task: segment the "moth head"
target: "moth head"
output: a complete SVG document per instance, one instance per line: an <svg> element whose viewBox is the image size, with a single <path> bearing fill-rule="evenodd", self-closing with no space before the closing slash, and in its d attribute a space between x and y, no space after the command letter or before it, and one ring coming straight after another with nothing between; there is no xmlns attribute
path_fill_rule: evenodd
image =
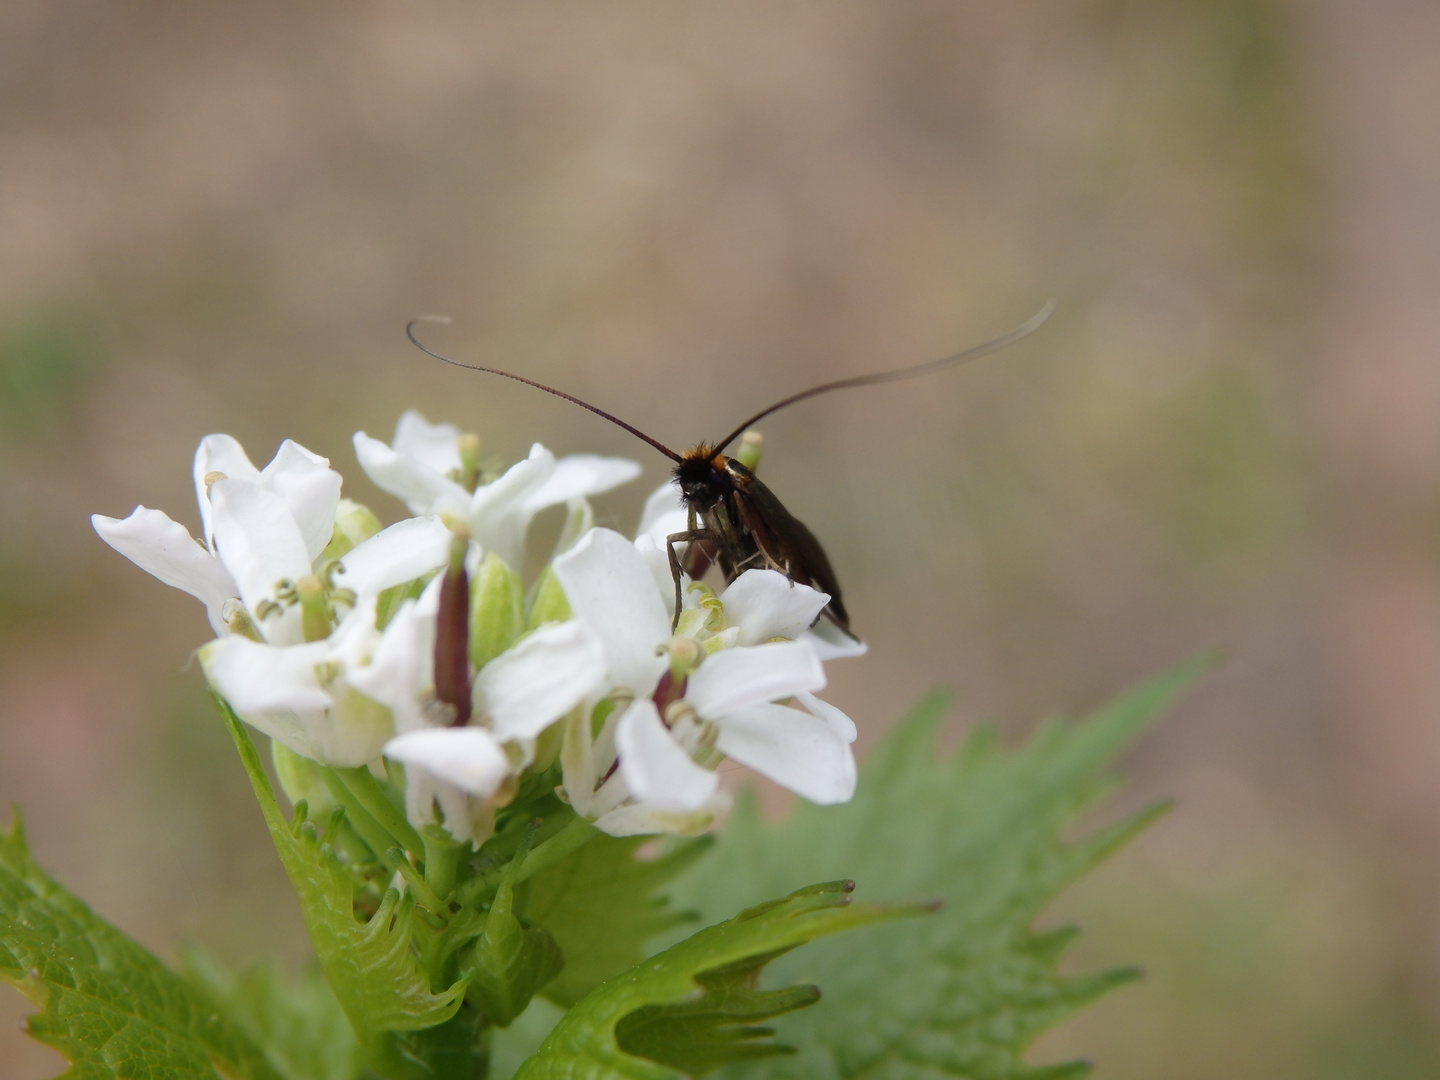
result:
<svg viewBox="0 0 1440 1080"><path fill-rule="evenodd" d="M728 493L734 489L734 484L726 470L728 459L714 447L703 444L687 452L672 471L686 505L702 512L715 505Z"/></svg>

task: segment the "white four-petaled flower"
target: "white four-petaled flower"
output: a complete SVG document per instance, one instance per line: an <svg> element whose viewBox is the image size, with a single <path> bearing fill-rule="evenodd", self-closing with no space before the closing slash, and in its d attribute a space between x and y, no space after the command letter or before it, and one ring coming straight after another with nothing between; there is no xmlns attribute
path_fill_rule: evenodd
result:
<svg viewBox="0 0 1440 1080"><path fill-rule="evenodd" d="M357 694L347 673L366 662L380 634L375 628L375 598L385 589L430 572L444 562L450 534L436 516L407 519L357 544L327 569L320 559L334 532L341 480L326 460L287 440L264 470L254 468L238 442L225 434L204 438L195 456L194 475L205 541L203 545L161 511L138 507L125 520L93 515L92 522L102 539L152 574L202 600L219 637L200 652L209 680L244 720L299 753L326 764L353 766L374 760L392 728L385 710ZM292 586L308 577L329 579L344 588L344 611L332 633L320 640L305 641L301 603L277 603L285 582Z"/></svg>
<svg viewBox="0 0 1440 1080"><path fill-rule="evenodd" d="M440 585L438 577L418 600L405 602L386 628L370 665L356 676L364 692L392 709L398 734L383 746L385 756L406 766L406 813L417 828L436 823L436 806L447 830L458 840L483 840L488 833L491 801L505 782L531 764L535 741L543 731L593 693L604 677L604 655L597 637L576 619L540 627L481 668L473 684L473 712L470 724L458 727L444 726L448 717L435 706L433 660Z"/></svg>
<svg viewBox="0 0 1440 1080"><path fill-rule="evenodd" d="M411 409L401 416L391 446L360 432L353 437L358 462L377 486L403 500L414 514L444 514L464 521L483 550L497 554L511 567L522 566L525 535L532 517L547 507L570 503L611 489L640 475L639 465L627 459L576 454L558 459L537 442L528 456L494 480L470 490L456 477L463 471L459 430L450 424L431 424Z"/></svg>
<svg viewBox="0 0 1440 1080"><path fill-rule="evenodd" d="M91 518L100 537L147 571L202 600L218 637L199 652L208 678L241 718L303 756L330 766L373 765L381 755L405 766L407 814L416 828L441 823L457 840L481 842L535 756L542 734L563 718L563 787L574 808L614 835L701 831L729 805L714 768L729 756L818 803L844 802L854 789L853 723L813 694L826 684L821 660L863 652L865 647L817 620L829 597L770 570L747 570L718 597L701 585L687 590L678 637L670 626L673 590L664 538L686 527L686 512L672 483L650 496L637 541L591 526L586 498L633 478L640 469L631 461L591 456L556 458L542 447L489 483L480 484L473 447L450 425L431 425L414 411L402 415L391 447L357 432L355 450L368 475L418 515L382 530L369 511L340 499L341 478L324 459L287 440L264 470L255 468L234 438L214 434L202 440L193 465L203 542L160 511L139 507L126 519ZM435 648L442 573L454 537L442 516L471 530L467 563L473 571L483 552L522 566L525 532L537 511L562 503L571 510L554 571L575 617L536 628L474 673L470 723L449 727L456 712L436 704ZM383 591L435 575L417 598L405 600L380 627L376 616Z"/></svg>
<svg viewBox="0 0 1440 1080"><path fill-rule="evenodd" d="M793 639L807 631L829 597L770 570L747 570L720 597L722 624L697 633L694 655L704 657L677 688L666 652L673 647L670 614L650 559L625 538L607 529L593 529L570 551L554 560L554 570L578 619L592 627L605 646L608 693L629 703L609 717L594 738L587 718L570 723L564 752L566 790L574 806L612 834L703 829L724 805L715 772L698 762L710 746L819 804L845 801L854 792L853 722L812 695L826 684L821 662L809 641Z"/></svg>

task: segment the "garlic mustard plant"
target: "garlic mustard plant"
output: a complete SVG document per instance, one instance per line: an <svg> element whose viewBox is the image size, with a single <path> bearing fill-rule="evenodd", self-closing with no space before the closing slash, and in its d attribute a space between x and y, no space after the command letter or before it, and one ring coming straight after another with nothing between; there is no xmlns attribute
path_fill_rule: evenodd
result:
<svg viewBox="0 0 1440 1080"><path fill-rule="evenodd" d="M980 736L949 760L932 752L941 703L927 703L881 747L875 767L856 779L856 723L822 698L828 662L863 655L866 647L820 617L830 597L773 569L748 569L727 583L684 579L678 620L666 543L689 516L670 482L648 497L635 538L595 525L589 499L637 477L633 461L587 455L556 457L539 444L509 467L482 459L479 438L406 411L389 444L357 432L352 443L362 470L408 512L387 528L378 513L347 498L331 461L287 440L263 469L229 435L207 435L194 457L198 534L153 508L91 519L100 538L145 570L202 601L215 635L197 654L299 903L323 980L293 991L267 971L234 976L198 954L175 973L68 894L31 859L18 824L0 836L0 974L37 1004L27 1030L72 1060L71 1076L160 1080L506 1080L678 1080L734 1064L756 1079L1039 1075L1022 1057L1038 1032L1124 976L1059 974L1063 937L1030 927L1055 890L1133 832L1146 815L1085 841L1063 840L1071 816L1101 789L1097 772L1188 678L1187 670L1143 688L1085 724L1057 727L1013 755ZM890 933L806 951L826 986L827 1006L790 1017L820 997L811 985L761 989L760 969L791 949L841 931L903 917ZM725 820L744 766L801 796L798 809L782 824L764 824L750 803ZM560 506L565 519L552 552L526 551L532 518ZM283 809L249 730L267 735ZM799 1057L761 1025L780 1016ZM851 875L867 881L872 902L850 904ZM758 465L759 437L741 444L747 468ZM698 917L712 924L682 939L681 925Z"/></svg>

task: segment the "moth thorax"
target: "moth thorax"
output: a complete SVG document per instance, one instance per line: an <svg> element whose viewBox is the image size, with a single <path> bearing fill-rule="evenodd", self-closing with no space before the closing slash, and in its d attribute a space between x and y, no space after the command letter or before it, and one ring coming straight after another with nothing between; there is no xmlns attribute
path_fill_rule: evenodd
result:
<svg viewBox="0 0 1440 1080"><path fill-rule="evenodd" d="M674 469L674 476L686 504L698 510L703 510L715 505L728 493L733 490L734 485L724 468L726 461L723 455L707 447L698 447L688 453Z"/></svg>

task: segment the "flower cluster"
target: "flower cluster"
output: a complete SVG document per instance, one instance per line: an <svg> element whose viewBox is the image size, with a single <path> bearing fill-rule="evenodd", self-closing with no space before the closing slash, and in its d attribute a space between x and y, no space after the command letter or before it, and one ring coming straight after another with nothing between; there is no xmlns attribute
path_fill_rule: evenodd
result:
<svg viewBox="0 0 1440 1080"><path fill-rule="evenodd" d="M368 767L368 775L403 787L406 816L416 829L479 845L492 833L496 810L529 793L557 794L578 814L612 835L699 832L728 806L715 769L729 757L818 803L844 802L854 789L853 723L814 695L826 684L822 661L864 649L816 620L830 597L771 570L749 569L721 592L687 580L680 619L672 626L673 591L664 536L684 528L685 510L668 482L649 499L636 541L594 525L587 498L633 479L641 470L630 460L581 455L557 459L537 443L526 459L495 475L481 465L478 439L412 412L403 415L390 445L357 432L353 442L361 467L380 488L404 501L412 516L383 529L374 512L341 496L341 477L326 460L287 440L265 468L257 470L233 437L212 434L201 441L193 466L203 539L159 511L138 506L128 518L92 517L98 535L145 570L203 601L218 637L199 653L209 683L239 717L271 737L280 777L291 797L321 808L340 787L334 773ZM555 554L528 588L522 578L529 523L539 511L563 504L567 517Z"/></svg>

